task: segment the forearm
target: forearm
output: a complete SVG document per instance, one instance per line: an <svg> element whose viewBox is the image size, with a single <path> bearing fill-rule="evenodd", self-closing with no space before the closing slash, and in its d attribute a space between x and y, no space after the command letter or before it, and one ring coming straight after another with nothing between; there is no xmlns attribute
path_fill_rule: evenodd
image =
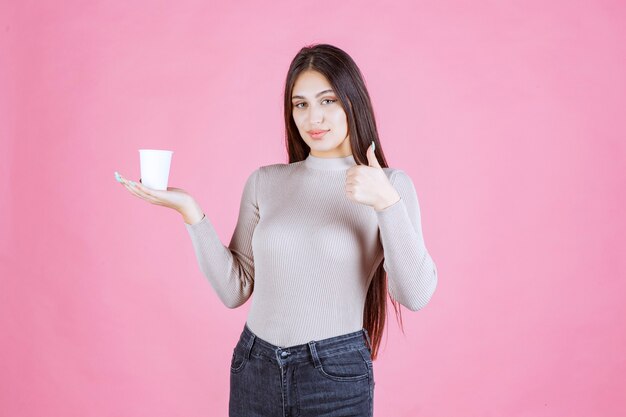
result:
<svg viewBox="0 0 626 417"><path fill-rule="evenodd" d="M180 207L179 211L185 222L185 226L189 233L200 269L212 286L222 302L229 308L235 308L245 303L252 293L254 284L254 262L252 246L252 236L259 218L258 204L256 200L256 184L258 169L246 181L240 205L240 209L236 227L228 246L223 245L217 232L207 216L205 216L199 204L191 197Z"/></svg>
<svg viewBox="0 0 626 417"><path fill-rule="evenodd" d="M423 308L430 300L436 288L438 279L436 266L429 254L425 244L421 226L421 215L416 191L410 177L400 169L393 177L393 185L401 198L394 202L395 196L390 196L380 204L382 208L376 208L380 236L385 258L384 267L388 274L388 286L390 295L397 301L414 311Z"/></svg>
<svg viewBox="0 0 626 417"><path fill-rule="evenodd" d="M234 308L243 304L249 297L253 289L254 271L253 260L243 251L233 250L223 245L215 229L207 217L192 225L185 225L189 233L200 270L209 282L222 302L229 308Z"/></svg>
<svg viewBox="0 0 626 417"><path fill-rule="evenodd" d="M407 212L403 201L399 201L389 207L377 212L379 223L380 238L384 250L385 262L385 269L388 273L389 291L393 298L411 310L416 311L424 307L432 296L437 285L437 276L436 267L426 248L424 240L420 230L416 230Z"/></svg>
<svg viewBox="0 0 626 417"><path fill-rule="evenodd" d="M242 268L238 267L239 262L234 257L230 249L224 246L213 226L208 219L204 220L204 214L198 203L192 197L179 211L190 234L199 266L204 275L209 281L221 300L230 308L234 307L243 303L247 297L247 284L242 289L242 284L250 281L240 275Z"/></svg>

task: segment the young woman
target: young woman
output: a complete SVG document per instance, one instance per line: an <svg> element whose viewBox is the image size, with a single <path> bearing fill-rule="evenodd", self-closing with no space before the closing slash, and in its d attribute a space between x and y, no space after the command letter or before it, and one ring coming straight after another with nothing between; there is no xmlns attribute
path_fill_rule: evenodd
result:
<svg viewBox="0 0 626 417"><path fill-rule="evenodd" d="M245 184L236 227L228 248L222 244L211 223L195 200L182 189L153 190L115 175L131 193L154 204L170 207L181 213L192 241L200 268L224 304L231 309L241 306L254 294L248 317L231 359L229 415L235 417L292 415L307 416L371 416L373 412L374 377L373 368L385 323L387 292L398 315L397 302L415 312L429 303L437 285L437 269L426 248L422 233L419 204L412 180L404 171L388 167L380 143L369 95L360 71L351 57L341 49L325 43L301 48L290 65L284 91L284 109L288 163L262 166L250 174Z"/></svg>

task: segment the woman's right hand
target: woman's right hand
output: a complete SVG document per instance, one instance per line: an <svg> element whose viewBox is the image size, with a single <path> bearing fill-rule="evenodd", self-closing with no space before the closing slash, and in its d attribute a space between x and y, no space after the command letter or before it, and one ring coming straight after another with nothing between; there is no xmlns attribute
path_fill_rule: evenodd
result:
<svg viewBox="0 0 626 417"><path fill-rule="evenodd" d="M153 204L168 207L175 210L181 214L187 223L192 224L202 219L204 215L201 209L193 197L184 190L179 188L169 187L165 190L157 190L147 187L140 183L136 183L127 179L115 172L117 181L124 185L129 192L140 198Z"/></svg>

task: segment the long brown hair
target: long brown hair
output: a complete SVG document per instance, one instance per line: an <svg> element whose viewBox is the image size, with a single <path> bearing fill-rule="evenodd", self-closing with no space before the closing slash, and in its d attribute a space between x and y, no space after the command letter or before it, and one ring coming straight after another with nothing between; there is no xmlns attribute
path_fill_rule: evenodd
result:
<svg viewBox="0 0 626 417"><path fill-rule="evenodd" d="M301 137L292 116L292 92L296 79L303 71L314 70L324 75L332 86L347 116L348 130L353 157L358 164L368 165L366 152L372 141L375 141L375 153L381 167L388 167L379 138L370 98L362 74L353 59L345 52L337 47L327 44L313 44L302 48L291 62L286 79L284 94L284 113L286 132L286 145L290 163L301 161L308 156L310 148ZM386 321L386 297L388 293L386 272L383 266L384 257L377 268L367 293L363 317L363 326L369 333L372 345L372 360L376 359ZM401 305L390 297L389 296L402 329Z"/></svg>

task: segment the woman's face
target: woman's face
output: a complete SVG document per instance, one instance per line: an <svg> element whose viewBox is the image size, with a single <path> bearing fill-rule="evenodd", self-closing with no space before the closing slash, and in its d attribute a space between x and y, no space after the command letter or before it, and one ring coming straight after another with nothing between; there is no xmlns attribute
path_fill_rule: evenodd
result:
<svg viewBox="0 0 626 417"><path fill-rule="evenodd" d="M292 97L292 116L302 138L311 149L310 153L314 156L323 157L344 157L352 154L349 137L347 133L348 127L346 114L326 77L322 74L313 70L306 70L299 75L294 85ZM315 131L327 131L322 136L314 135Z"/></svg>

